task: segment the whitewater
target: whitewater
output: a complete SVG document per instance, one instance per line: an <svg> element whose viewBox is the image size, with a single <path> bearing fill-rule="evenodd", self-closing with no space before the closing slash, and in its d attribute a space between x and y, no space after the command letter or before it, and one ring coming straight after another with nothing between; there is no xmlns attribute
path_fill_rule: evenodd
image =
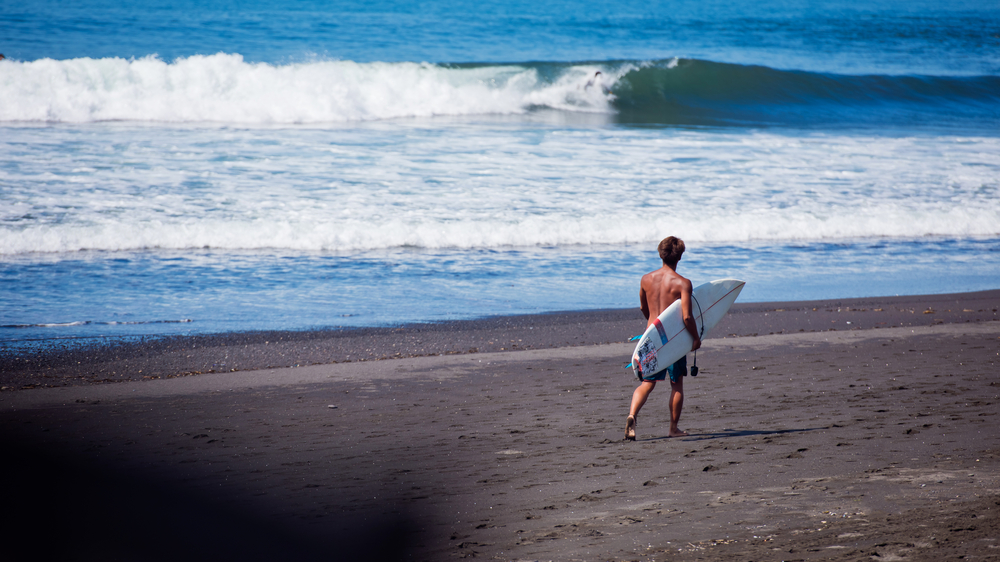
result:
<svg viewBox="0 0 1000 562"><path fill-rule="evenodd" d="M984 113L1000 108L1000 81L980 78L884 78L866 92L855 77L781 71L688 60L454 66L327 61L281 66L246 62L238 55L216 54L164 62L156 58L16 62L2 61L0 123L9 123L2 147L18 161L7 168L0 254L202 248L349 251L405 247L458 249L613 244L654 241L667 230L696 242L814 240L876 237L993 236L1000 234L1000 201L996 180L1000 151ZM700 108L721 115L741 113L755 125L780 108L783 128L736 126L694 129L633 128L611 127L622 110L650 114L700 92ZM896 118L915 104L940 127L963 125L965 136L913 135L913 123L886 136L868 121L860 128L856 115L870 104ZM829 107L845 103L831 82L868 100L853 104L854 120L847 124ZM698 75L728 73L732 82L753 73L755 88L732 91ZM797 103L807 108L809 126L787 131L794 81ZM647 89L657 80L660 88L680 84L651 101ZM83 137L89 140L72 150L53 150ZM984 134L968 136L969 121L976 121Z"/></svg>
<svg viewBox="0 0 1000 562"><path fill-rule="evenodd" d="M693 242L793 241L940 236L996 236L1000 227L1000 196L996 173L1000 163L1000 139L989 137L938 139L816 133L712 132L514 127L503 124L454 124L443 130L423 123L393 124L387 132L384 125L346 129L234 130L227 128L171 129L121 125L93 130L66 126L9 128L0 148L19 162L5 170L0 255L91 250L194 249L344 251L401 248L459 249L639 243L655 241L666 230ZM52 154L53 146L70 146L83 134L89 143L61 156Z"/></svg>
<svg viewBox="0 0 1000 562"><path fill-rule="evenodd" d="M866 7L847 2L831 12L784 11L785 5L727 5L650 16L595 4L592 16L557 15L524 5L528 18L442 1L419 21L438 43L416 41L402 4L376 13L359 4L337 15L318 5L300 13L282 5L256 5L221 18L218 4L190 7L185 20L162 20L167 4L128 16L107 3L91 2L90 9L3 11L11 21L28 21L0 69L0 346L191 333L381 325L509 314L635 306L637 277L656 266L655 242L669 234L689 244L681 271L695 280L744 277L746 300L787 300L995 289L1000 264L1000 63L984 49L996 10L919 4L884 8L881 39L872 34ZM352 20L374 36L363 50L360 31L334 36L316 23ZM227 31L266 22L274 34L255 37ZM131 25L131 16L143 22L145 33L103 38ZM940 23L934 34L924 34L918 8ZM810 34L833 24L836 35ZM715 39L704 35L710 15ZM756 48L745 44L769 33Z"/></svg>
<svg viewBox="0 0 1000 562"><path fill-rule="evenodd" d="M610 110L598 87L574 93L579 81L596 70L577 66L560 81L540 88L537 70L521 67L450 68L424 63L357 63L350 61L328 61L277 66L264 63L246 63L241 55L221 53L208 56L195 56L168 63L152 56L137 60L84 58L62 61L48 59L22 63L8 63L0 93L8 101L0 111L0 121L89 122L104 121L205 122L248 124L289 124L328 123L442 115L466 115L522 113L534 105L603 112Z"/></svg>

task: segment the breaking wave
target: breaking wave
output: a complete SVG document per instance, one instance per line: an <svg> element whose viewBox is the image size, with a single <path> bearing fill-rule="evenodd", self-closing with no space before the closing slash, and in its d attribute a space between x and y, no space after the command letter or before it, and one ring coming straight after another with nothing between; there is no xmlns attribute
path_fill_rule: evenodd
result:
<svg viewBox="0 0 1000 562"><path fill-rule="evenodd" d="M0 61L0 122L47 122L144 121L174 123L230 123L251 125L335 123L435 116L523 115L542 110L607 114L619 122L639 124L734 126L899 123L977 123L990 127L1000 122L1000 76L906 76L876 75L858 76L783 70L768 67L676 58L653 61L634 61L488 64L374 63L323 61L282 65L246 62L240 54L220 54L164 61L155 57L19 61Z"/></svg>

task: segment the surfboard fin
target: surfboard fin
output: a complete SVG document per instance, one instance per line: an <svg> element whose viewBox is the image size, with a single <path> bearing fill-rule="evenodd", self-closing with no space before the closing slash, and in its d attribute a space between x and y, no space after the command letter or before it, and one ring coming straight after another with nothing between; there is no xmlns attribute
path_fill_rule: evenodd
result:
<svg viewBox="0 0 1000 562"><path fill-rule="evenodd" d="M628 340L629 341L636 341L642 337L642 333L638 335L633 337Z"/></svg>

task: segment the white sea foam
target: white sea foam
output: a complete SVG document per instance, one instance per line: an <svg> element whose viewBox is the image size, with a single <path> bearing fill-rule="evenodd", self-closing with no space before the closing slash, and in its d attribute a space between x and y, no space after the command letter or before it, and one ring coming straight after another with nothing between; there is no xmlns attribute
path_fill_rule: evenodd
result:
<svg viewBox="0 0 1000 562"><path fill-rule="evenodd" d="M330 130L291 128L280 130L177 129L89 125L84 130L44 127L7 128L0 149L9 159L0 168L4 204L0 210L0 255L86 250L183 249L209 248L350 251L402 247L439 248L488 248L648 242L671 232L691 241L828 240L855 238L944 236L1000 236L1000 138L867 137L843 135L536 128L493 126L420 127L395 124Z"/></svg>
<svg viewBox="0 0 1000 562"><path fill-rule="evenodd" d="M43 59L30 62L5 61L0 68L0 122L25 121L81 123L99 121L214 122L249 124L292 124L344 122L447 115L519 114L534 106L589 112L610 112L610 96L599 89L584 87L599 67L584 65L569 67L553 81L542 80L534 68L513 66L449 67L423 63L357 63L349 61L325 61L284 65L245 62L240 54L219 54L208 56L193 56L168 63L154 57L130 60L120 58L55 60Z"/></svg>
<svg viewBox="0 0 1000 562"><path fill-rule="evenodd" d="M582 244L609 244L652 241L670 232L693 242L720 242L766 240L812 240L874 237L969 236L997 235L997 212L979 210L936 212L904 212L887 221L882 209L875 208L865 212L847 209L821 217L808 213L754 212L739 218L716 213L691 217L662 217L647 221L629 221L616 216L526 218L513 221L481 220L419 220L406 222L394 220L347 221L326 223L279 221L217 222L209 223L190 220L167 223L137 223L87 227L40 228L18 233L3 233L0 238L4 254L35 252L70 252L80 250L188 249L192 248L321 250L350 251L397 247L446 248L492 248L522 246L556 246Z"/></svg>

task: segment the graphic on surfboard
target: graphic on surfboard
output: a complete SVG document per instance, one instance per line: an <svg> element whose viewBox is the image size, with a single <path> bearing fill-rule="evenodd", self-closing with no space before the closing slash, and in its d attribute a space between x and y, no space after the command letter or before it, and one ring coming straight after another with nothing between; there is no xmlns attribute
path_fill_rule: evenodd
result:
<svg viewBox="0 0 1000 562"><path fill-rule="evenodd" d="M681 309L681 301L677 300L661 313L640 337L633 354L631 366L636 376L641 380L644 375L649 376L665 369L691 350L693 339L684 326ZM714 328L731 307L745 285L744 281L733 279L723 279L709 282L693 289L691 307L699 333L704 337Z"/></svg>

